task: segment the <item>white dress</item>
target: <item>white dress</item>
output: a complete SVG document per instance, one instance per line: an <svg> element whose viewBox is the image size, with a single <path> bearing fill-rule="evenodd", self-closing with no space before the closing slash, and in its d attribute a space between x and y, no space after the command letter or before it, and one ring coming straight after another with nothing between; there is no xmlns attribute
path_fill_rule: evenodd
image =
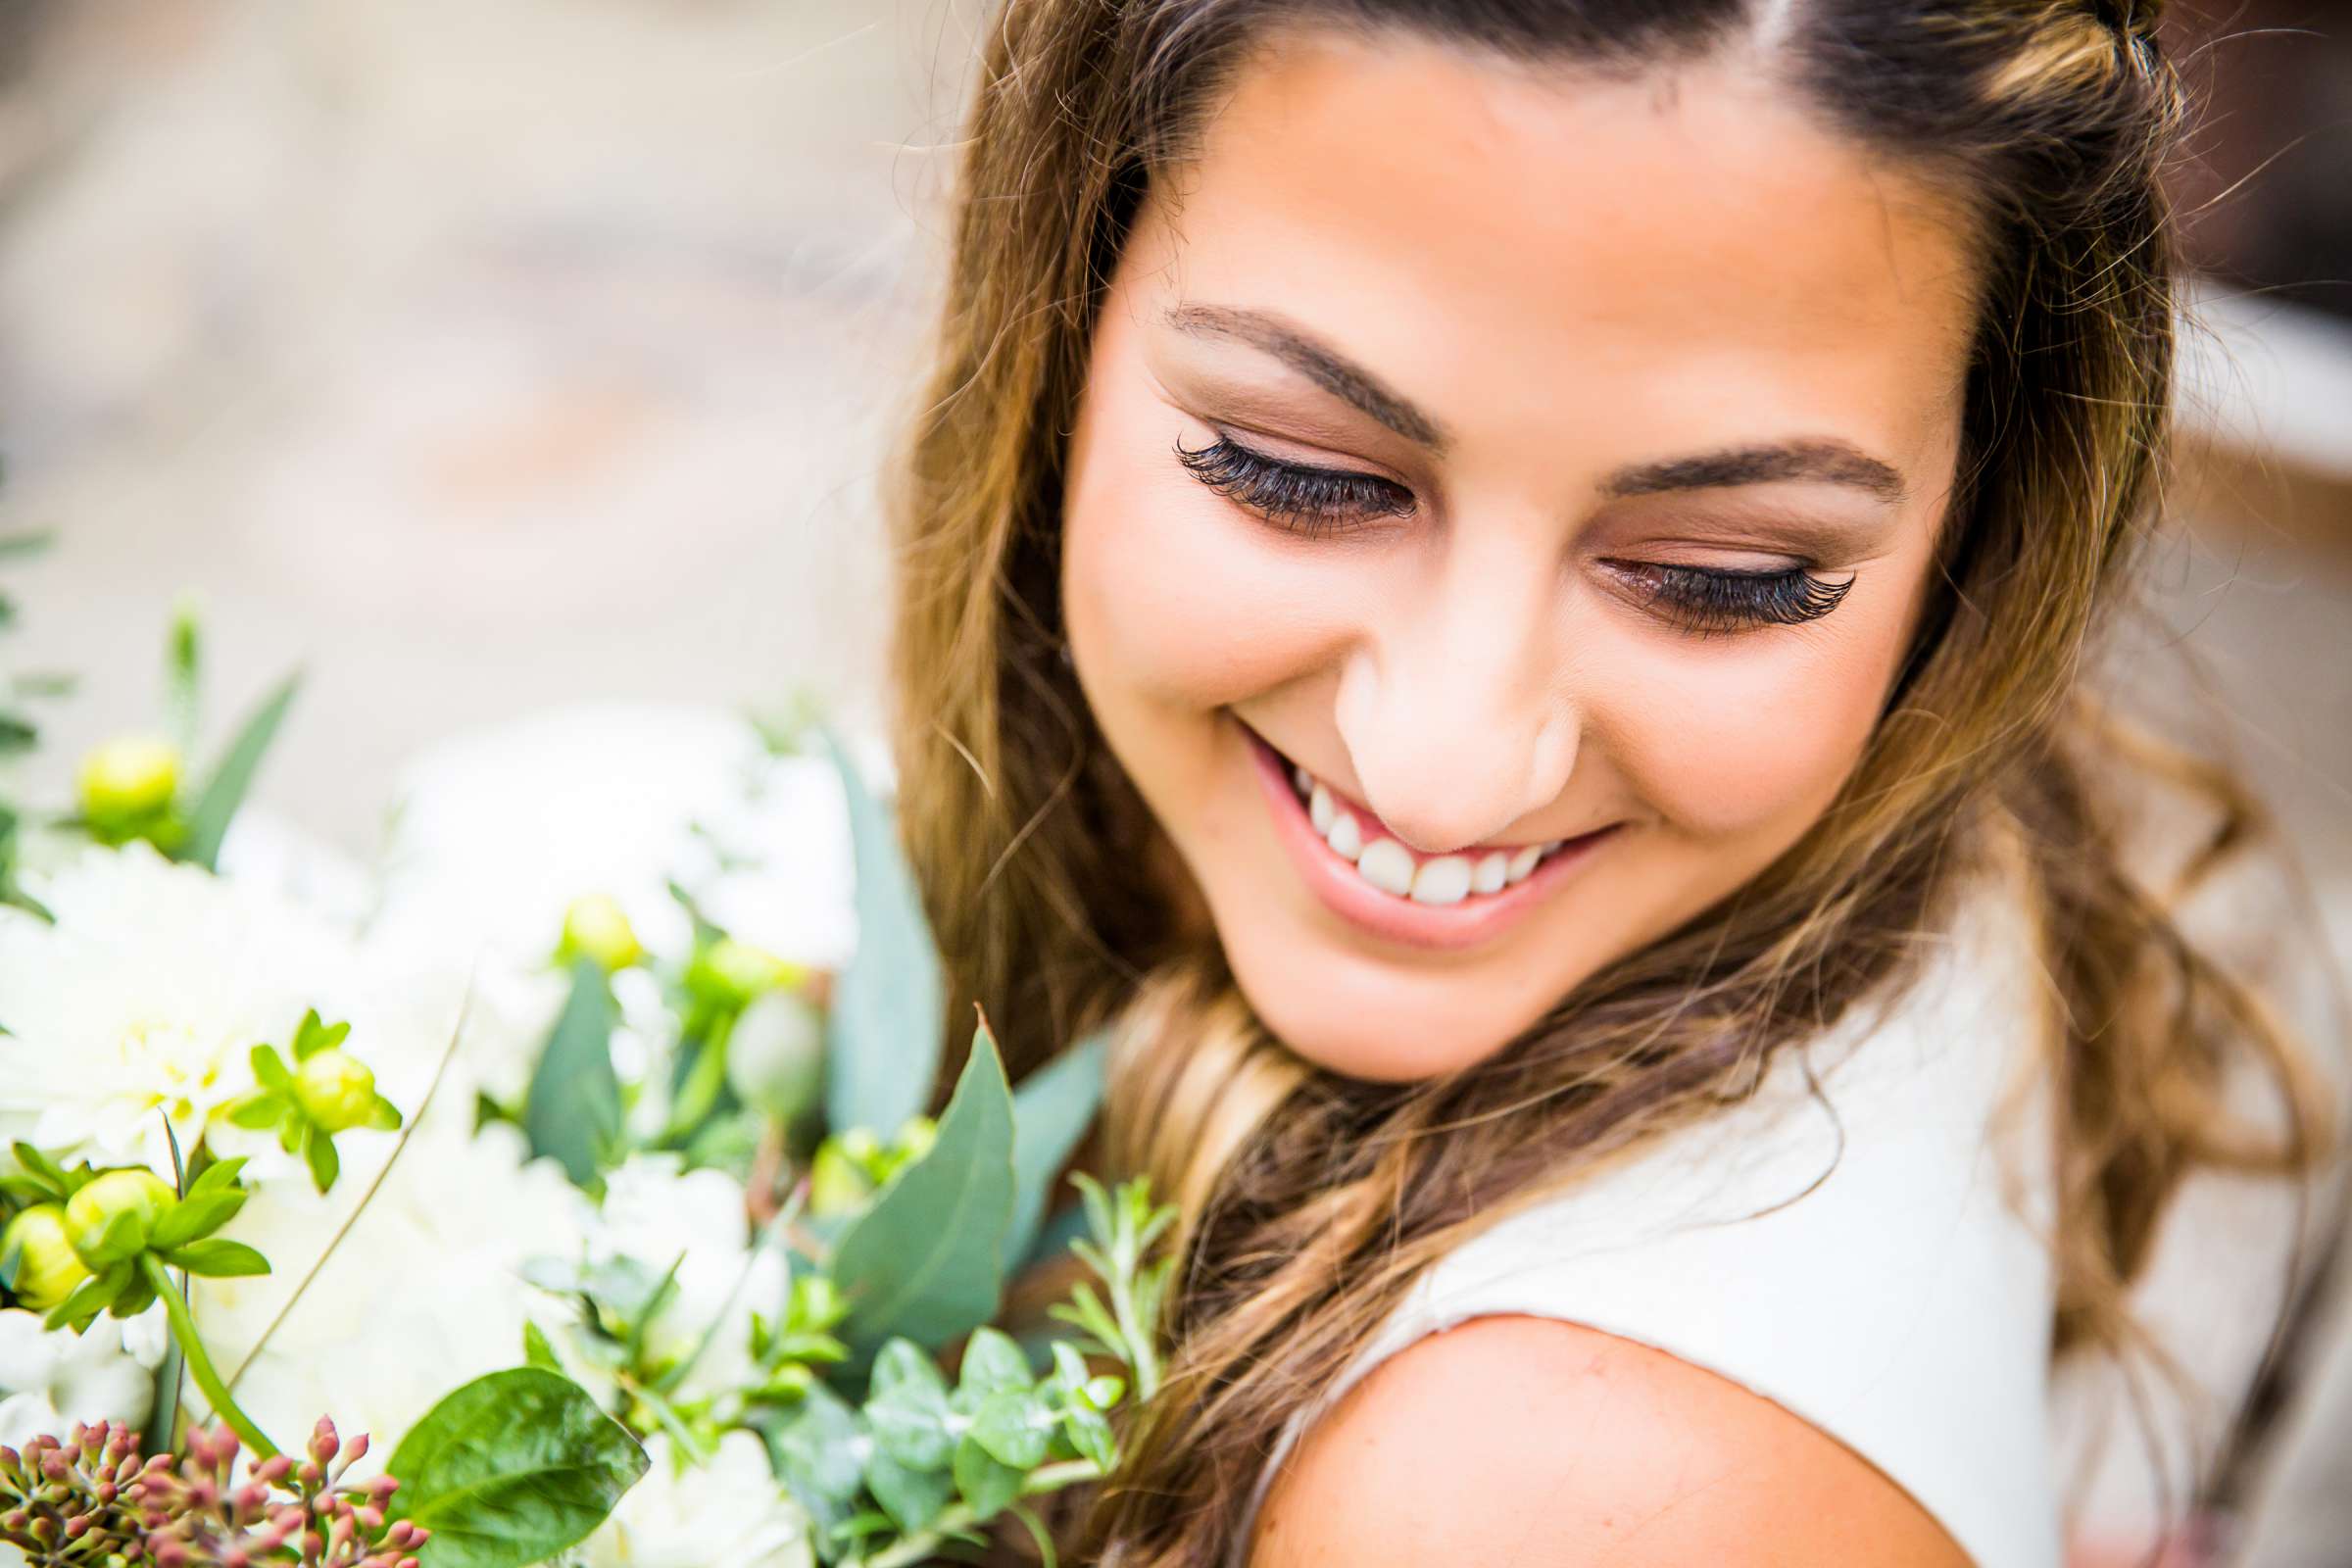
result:
<svg viewBox="0 0 2352 1568"><path fill-rule="evenodd" d="M1827 1432L1906 1490L1983 1568L2059 1568L2062 1512L2047 1408L2055 1270L2045 1239L2053 1206L2034 961L2011 910L1986 887L1972 898L1911 985L1881 1004L1860 1006L1806 1053L1785 1052L1751 1101L1661 1139L1479 1235L1426 1273L1369 1348L1317 1406L1295 1419L1259 1484L1257 1503L1305 1425L1382 1360L1425 1336L1484 1315L1520 1314L1569 1321L1634 1340L1730 1379Z"/></svg>

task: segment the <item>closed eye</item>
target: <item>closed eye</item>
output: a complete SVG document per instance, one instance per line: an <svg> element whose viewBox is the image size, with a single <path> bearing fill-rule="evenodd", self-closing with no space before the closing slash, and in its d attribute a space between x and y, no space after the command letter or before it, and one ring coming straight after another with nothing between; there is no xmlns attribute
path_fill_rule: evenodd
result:
<svg viewBox="0 0 2352 1568"><path fill-rule="evenodd" d="M1417 504L1410 489L1373 474L1296 463L1267 456L1221 434L1215 442L1201 449L1174 448L1177 461L1202 484L1284 529L1312 538L1349 530L1382 520L1412 515Z"/></svg>

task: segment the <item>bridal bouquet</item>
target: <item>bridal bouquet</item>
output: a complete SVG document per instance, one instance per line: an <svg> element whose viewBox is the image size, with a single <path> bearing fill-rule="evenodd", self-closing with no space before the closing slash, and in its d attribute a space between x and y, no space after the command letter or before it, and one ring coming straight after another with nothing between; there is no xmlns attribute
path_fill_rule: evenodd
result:
<svg viewBox="0 0 2352 1568"><path fill-rule="evenodd" d="M1030 1500L1116 1465L1109 1410L1156 1392L1165 1211L1136 1183L1112 1191L1076 1176L1082 1202L1055 1212L1050 1197L1100 1101L1099 1042L1010 1088L984 1019L936 1121L942 982L927 929L881 807L831 736L804 724L769 731L767 753L839 777L856 871L856 956L830 970L740 936L682 877L665 888L676 940L646 942L623 901L584 888L527 961L486 956L453 979L352 914L222 862L239 807L297 693L282 685L198 771L200 637L186 616L172 630L165 719L83 760L72 807L38 813L0 794L0 1560L46 1564L312 1564L350 1568L692 1568L910 1564L1017 1521L1053 1555ZM990 1325L1014 1273L1069 1250L1093 1275L1024 1340ZM38 743L24 707L65 683L20 676L0 687L0 753Z"/></svg>

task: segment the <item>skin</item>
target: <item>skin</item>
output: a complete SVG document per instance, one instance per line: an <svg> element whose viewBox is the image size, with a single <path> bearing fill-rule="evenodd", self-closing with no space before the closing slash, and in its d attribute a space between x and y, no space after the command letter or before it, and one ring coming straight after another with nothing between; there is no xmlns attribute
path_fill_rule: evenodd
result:
<svg viewBox="0 0 2352 1568"><path fill-rule="evenodd" d="M1886 1568L1966 1568L1969 1559L1908 1495L1818 1430L1739 1387L1656 1350L1576 1325L1520 1317L1492 1317L1436 1336L1385 1362L1309 1435L1267 1499L1251 1559L1254 1568L1443 1563L1519 1568L1799 1568L1850 1563Z"/></svg>
<svg viewBox="0 0 2352 1568"><path fill-rule="evenodd" d="M1917 623L1955 469L1974 284L1964 224L1927 187L1814 124L1742 60L1628 80L1531 71L1419 39L1287 34L1242 71L1189 166L1153 181L1108 288L1068 457L1062 592L1074 666L1102 732L1159 823L1169 896L1212 928L1259 1019L1300 1054L1339 1074L1401 1081L1453 1072L1497 1051L1596 971L1683 925L1747 883L1820 818L1860 758ZM1675 1359L1571 1324L1493 1318L1425 1341L1392 1358L1308 1436L1262 1516L1256 1562L1962 1563L1932 1519L1868 1464L1781 1408ZM1480 942L1439 951L1370 934L1317 898L1285 849L1250 747L1250 730L1427 853L1612 831L1516 918ZM1205 486L1174 458L1227 434L1271 457L1388 479L1404 511L1308 538ZM1832 612L1803 624L1695 630L1650 592L1662 565L1763 571L1796 564L1846 590ZM1855 455L1892 477L1870 486L1815 475L1626 493L1627 473L1782 443ZM1268 322L1336 353L1420 414L1403 435L1264 347Z"/></svg>
<svg viewBox="0 0 2352 1568"><path fill-rule="evenodd" d="M1818 129L1737 66L1620 83L1524 72L1413 40L1366 44L1308 34L1248 67L1194 164L1152 187L1109 285L1068 456L1062 593L1075 669L1104 735L1164 830L1184 874L1174 896L1200 902L1258 1017L1293 1049L1335 1072L1381 1080L1432 1077L1492 1054L1595 971L1682 925L1752 878L1821 815L1861 755L1917 617L1957 451L1972 282L1961 230L1928 192ZM1427 853L1616 829L1540 907L1470 951L1431 952L1369 936L1323 906L1279 848L1243 723ZM1312 539L1290 532L1201 484L1171 452L1210 446L1222 428L1278 457L1385 477L1411 494L1414 514ZM1748 570L1804 561L1848 591L1834 612L1809 624L1696 634L1659 613L1638 574L1665 563ZM1898 471L1901 499L1815 479L1618 497L1607 486L1626 468L1789 439L1839 442ZM1268 313L1338 350L1445 427L1444 453L1397 435L1251 343L1171 324L1168 311L1185 306Z"/></svg>

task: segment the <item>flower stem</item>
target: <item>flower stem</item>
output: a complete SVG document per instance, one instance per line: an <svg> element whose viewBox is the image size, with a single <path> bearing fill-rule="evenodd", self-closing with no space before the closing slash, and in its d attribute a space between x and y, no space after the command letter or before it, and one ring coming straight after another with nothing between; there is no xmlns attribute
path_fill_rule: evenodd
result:
<svg viewBox="0 0 2352 1568"><path fill-rule="evenodd" d="M985 1522L975 1518L969 1506L959 1501L943 1510L930 1527L904 1538L870 1558L856 1557L845 1559L840 1568L910 1568L927 1560L949 1537ZM1100 1479L1103 1472L1090 1460L1079 1459L1044 1466L1031 1474L1020 1489L1022 1497L1044 1494L1077 1483Z"/></svg>
<svg viewBox="0 0 2352 1568"><path fill-rule="evenodd" d="M159 1258L152 1252L141 1251L137 1262L142 1274L165 1306L172 1333L181 1351L185 1366L207 1397L216 1415L224 1420L260 1460L275 1457L280 1452L251 1418L234 1401L203 1345L186 1300Z"/></svg>

